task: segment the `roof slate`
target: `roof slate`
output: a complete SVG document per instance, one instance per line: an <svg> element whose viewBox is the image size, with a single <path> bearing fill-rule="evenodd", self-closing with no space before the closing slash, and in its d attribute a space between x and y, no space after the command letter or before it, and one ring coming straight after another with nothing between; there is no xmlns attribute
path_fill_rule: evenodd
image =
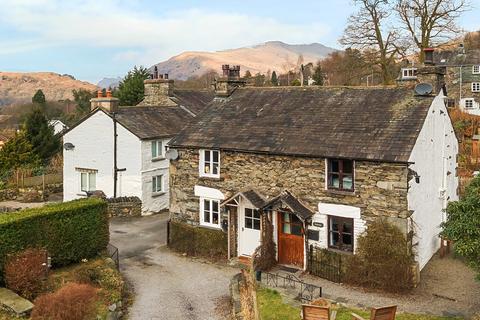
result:
<svg viewBox="0 0 480 320"><path fill-rule="evenodd" d="M170 142L172 147L184 147L207 148L276 154L322 157L332 157L395 162L407 162L434 97L415 97L410 89L402 88L314 88L284 87L280 88L239 88L227 99L215 99L201 115Z"/></svg>
<svg viewBox="0 0 480 320"><path fill-rule="evenodd" d="M282 206L282 204L286 206L296 215L300 218L304 220L308 219L316 213L303 204L291 193L287 190L283 190L280 195L265 203L262 209L269 209L273 208L274 209Z"/></svg>
<svg viewBox="0 0 480 320"><path fill-rule="evenodd" d="M460 51L460 48L455 50L440 50L434 51L433 59L436 65L448 66L465 65L475 65L480 64L480 49L471 49L464 52Z"/></svg>

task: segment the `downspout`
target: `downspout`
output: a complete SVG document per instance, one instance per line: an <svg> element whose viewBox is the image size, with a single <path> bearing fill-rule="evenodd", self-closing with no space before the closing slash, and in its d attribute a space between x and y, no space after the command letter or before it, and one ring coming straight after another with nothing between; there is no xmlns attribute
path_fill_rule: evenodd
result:
<svg viewBox="0 0 480 320"><path fill-rule="evenodd" d="M118 177L117 158L117 136L118 138L117 131L117 126L116 113L114 112L113 111L112 115L114 130L114 142L113 146L114 150L114 188L113 197L116 198L117 196L117 183Z"/></svg>
<svg viewBox="0 0 480 320"><path fill-rule="evenodd" d="M231 246L230 233L230 209L225 210L227 211L227 260L230 260L231 256L231 251L230 244Z"/></svg>

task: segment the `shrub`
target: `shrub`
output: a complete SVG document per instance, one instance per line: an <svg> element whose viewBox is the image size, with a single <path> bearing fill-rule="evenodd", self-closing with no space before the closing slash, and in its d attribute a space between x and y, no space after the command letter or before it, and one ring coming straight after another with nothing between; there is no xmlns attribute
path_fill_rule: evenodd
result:
<svg viewBox="0 0 480 320"><path fill-rule="evenodd" d="M0 215L0 270L1 272L7 255L23 250L29 247L41 247L46 249L52 257L52 266L62 266L81 261L82 259L93 257L106 248L109 241L109 230L108 217L106 211L106 203L99 199L84 199L69 202L4 214Z"/></svg>
<svg viewBox="0 0 480 320"><path fill-rule="evenodd" d="M31 248L19 253L15 254L7 258L7 261L5 265L5 276L6 286L10 289L26 299L33 300L36 296L42 292L47 274L48 270L47 261L47 252L43 249L35 249Z"/></svg>
<svg viewBox="0 0 480 320"><path fill-rule="evenodd" d="M265 217L264 222L264 227L262 231L262 238L261 245L256 248L253 254L253 266L254 270L259 271L267 271L277 264L276 257L276 246L273 238L274 230L272 222L270 221L268 217Z"/></svg>
<svg viewBox="0 0 480 320"><path fill-rule="evenodd" d="M414 260L409 242L399 228L382 219L379 219L369 224L367 231L358 237L358 245L356 254L347 260L347 266L345 276L345 282L366 287L375 288L393 292L400 292L410 290L413 286L413 266Z"/></svg>
<svg viewBox="0 0 480 320"><path fill-rule="evenodd" d="M70 283L53 293L43 295L37 298L34 302L35 306L32 312L31 319L34 320L85 320L95 318L95 313L96 289L90 285L84 284Z"/></svg>

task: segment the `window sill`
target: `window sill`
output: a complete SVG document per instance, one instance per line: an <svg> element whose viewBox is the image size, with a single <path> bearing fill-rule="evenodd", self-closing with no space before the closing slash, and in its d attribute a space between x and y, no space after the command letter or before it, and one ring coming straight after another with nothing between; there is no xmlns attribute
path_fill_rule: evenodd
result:
<svg viewBox="0 0 480 320"><path fill-rule="evenodd" d="M219 176L206 176L200 175L199 178L201 180L209 180L224 181L224 178Z"/></svg>
<svg viewBox="0 0 480 320"><path fill-rule="evenodd" d="M206 224L200 223L199 226L203 228L219 231L222 231L222 229L220 225Z"/></svg>
<svg viewBox="0 0 480 320"><path fill-rule="evenodd" d="M152 160L150 161L154 162L163 161L161 160L165 160L167 159L163 156L158 156L160 157L152 158Z"/></svg>
<svg viewBox="0 0 480 320"><path fill-rule="evenodd" d="M328 247L327 250L335 253L347 255L349 256L354 254L354 252L352 251L346 251L334 248Z"/></svg>
<svg viewBox="0 0 480 320"><path fill-rule="evenodd" d="M87 197L87 194L85 193L78 193L75 195L83 197Z"/></svg>
<svg viewBox="0 0 480 320"><path fill-rule="evenodd" d="M341 195L351 196L355 196L356 194L355 190L351 191L335 189L328 189L328 187L325 191L332 194Z"/></svg>
<svg viewBox="0 0 480 320"><path fill-rule="evenodd" d="M152 194L152 198L155 198L166 194L166 192L153 192Z"/></svg>

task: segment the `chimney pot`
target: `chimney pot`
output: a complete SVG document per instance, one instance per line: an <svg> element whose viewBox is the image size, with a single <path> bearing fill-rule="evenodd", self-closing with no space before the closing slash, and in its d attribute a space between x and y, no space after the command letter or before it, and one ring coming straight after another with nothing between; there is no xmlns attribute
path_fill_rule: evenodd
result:
<svg viewBox="0 0 480 320"><path fill-rule="evenodd" d="M154 72L153 79L157 79L158 77L158 68L156 65L154 68Z"/></svg>
<svg viewBox="0 0 480 320"><path fill-rule="evenodd" d="M169 77L168 73L165 73L164 75L164 79L167 80L169 79Z"/></svg>
<svg viewBox="0 0 480 320"><path fill-rule="evenodd" d="M97 93L97 98L102 98L103 96L103 91L102 90L98 90Z"/></svg>
<svg viewBox="0 0 480 320"><path fill-rule="evenodd" d="M107 98L111 98L112 96L112 92L110 89L106 91L106 96Z"/></svg>

